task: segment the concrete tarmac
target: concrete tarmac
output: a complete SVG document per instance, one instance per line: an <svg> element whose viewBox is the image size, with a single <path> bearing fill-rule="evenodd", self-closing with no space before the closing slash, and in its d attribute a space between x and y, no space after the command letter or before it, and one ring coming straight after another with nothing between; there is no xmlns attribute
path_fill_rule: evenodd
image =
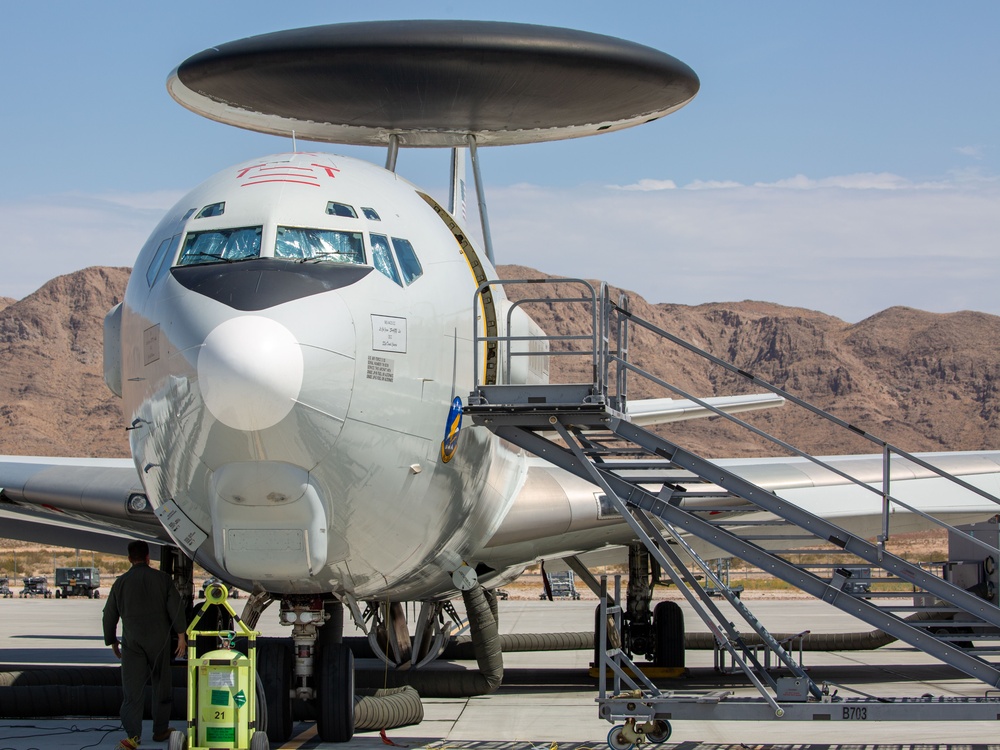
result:
<svg viewBox="0 0 1000 750"><path fill-rule="evenodd" d="M388 731L388 740L401 746L456 750L550 750L605 749L610 724L598 718L596 683L586 677L591 652L506 653L504 685L493 695L466 699L424 699L425 719L420 725ZM777 720L750 722L672 720L673 733L664 750L698 750L720 747L886 747L930 750L936 746L1000 748L997 722L846 722L793 722ZM112 665L117 662L100 635L103 600L14 599L0 600L0 670L49 665ZM878 696L983 696L987 687L900 643L871 652L804 653L803 662L816 682L830 681ZM105 719L0 720L0 750L28 750L32 748L113 748L122 734L116 716ZM500 601L500 623L502 632L551 632L588 630L594 626L594 601ZM855 632L871 628L816 600L750 600L751 611L773 632ZM712 651L688 651L689 678L660 685L671 690L732 690L742 695L756 694L741 675L719 675L714 669ZM378 733L357 734L352 742L337 746L318 742L313 723L301 722L284 748L385 748ZM267 610L260 622L263 635L289 635L277 622L276 609ZM708 631L683 603L687 631ZM146 722L143 747L163 747L150 741L151 728ZM344 634L355 634L348 623Z"/></svg>

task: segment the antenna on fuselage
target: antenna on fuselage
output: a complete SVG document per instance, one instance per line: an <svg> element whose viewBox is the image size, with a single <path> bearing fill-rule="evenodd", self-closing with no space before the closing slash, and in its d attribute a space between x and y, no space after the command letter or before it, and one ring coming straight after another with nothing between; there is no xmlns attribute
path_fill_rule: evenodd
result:
<svg viewBox="0 0 1000 750"><path fill-rule="evenodd" d="M297 153L296 133L294 129L291 132L292 141L293 149L292 148L293 153Z"/></svg>
<svg viewBox="0 0 1000 750"><path fill-rule="evenodd" d="M452 148L451 153L450 185L448 210L452 216L464 222L467 218L466 203L466 181L465 158L466 150L462 148Z"/></svg>
<svg viewBox="0 0 1000 750"><path fill-rule="evenodd" d="M395 173L399 146L399 140L397 134L390 134L388 141L387 157L386 160L385 169L394 173Z"/></svg>
<svg viewBox="0 0 1000 750"><path fill-rule="evenodd" d="M491 235L489 225L486 202L478 156L477 144L475 135L469 133L468 138L470 155L472 163L474 180L476 188L478 205L485 249L489 261L495 266L495 262Z"/></svg>

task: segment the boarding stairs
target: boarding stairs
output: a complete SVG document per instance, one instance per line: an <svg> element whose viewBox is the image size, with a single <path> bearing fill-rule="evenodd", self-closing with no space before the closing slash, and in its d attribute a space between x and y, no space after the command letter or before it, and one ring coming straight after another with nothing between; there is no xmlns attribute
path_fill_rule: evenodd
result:
<svg viewBox="0 0 1000 750"><path fill-rule="evenodd" d="M891 495L892 467L918 466L1000 506L1000 499L730 364L633 314L624 295L613 301L606 286L598 290L582 279L557 279L559 292L550 297L534 295L522 303L563 305L590 319L594 329L585 336L544 336L550 356L585 357L593 382L565 384L515 385L477 381L465 411L476 424L570 472L597 485L666 572L670 574L714 634L759 689L766 703L780 712L781 686L699 584L699 577L723 595L802 688L796 700L823 700L824 689L814 684L784 645L777 642L711 569L698 548L737 557L994 688L1000 687L1000 666L986 659L1000 641L1000 615L994 587L970 591L942 577L940 571L912 563L890 552L891 518L896 510L915 512L957 534L962 533ZM629 382L639 376L681 398L689 399L778 446L872 492L882 516L882 531L875 541L866 540L654 432L637 426L626 418ZM883 457L882 482L856 478L647 372L629 360L629 342L637 328L661 345L679 346L825 420L874 444ZM536 355L540 347L527 336L486 335L476 326L476 372L510 372L515 357ZM973 537L989 574L996 566L997 549ZM488 370L477 361L479 352L492 351L502 359L501 367ZM519 280L494 282L506 286L541 282ZM702 570L700 576L687 568L684 556ZM491 293L489 281L478 294Z"/></svg>

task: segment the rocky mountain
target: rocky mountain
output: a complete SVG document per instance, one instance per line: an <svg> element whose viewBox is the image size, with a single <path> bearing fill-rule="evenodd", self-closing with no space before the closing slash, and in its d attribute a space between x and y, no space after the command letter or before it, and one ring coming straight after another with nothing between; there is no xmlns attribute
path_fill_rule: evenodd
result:
<svg viewBox="0 0 1000 750"><path fill-rule="evenodd" d="M819 312L751 301L690 306L648 303L632 294L630 303L635 314L717 356L909 451L1000 449L1000 317L971 312L933 314L907 308L891 308L853 325ZM123 297L128 268L91 268L55 279L21 301L0 300L0 454L126 456L127 442L119 401L103 384L102 343L104 314ZM663 344L644 331L634 331L629 347L632 362L696 396L759 392L760 388L676 346ZM841 429L834 437L815 417L788 406L748 415L748 421L789 442L816 453L872 452L872 446ZM669 434L684 446L712 457L779 454L771 443L736 431L724 420L715 418L669 426ZM590 319L578 309L535 303L528 307L541 326L551 333L578 334ZM578 357L554 357L553 380L589 380L588 364ZM631 398L672 395L631 379ZM502 278L537 278L543 274L523 267L502 266ZM512 297L539 296L537 287L511 286Z"/></svg>
<svg viewBox="0 0 1000 750"><path fill-rule="evenodd" d="M108 310L122 299L130 270L126 268L92 268L53 279L33 294L0 309L0 453L108 457L128 455L128 445L119 401L103 383L103 319Z"/></svg>

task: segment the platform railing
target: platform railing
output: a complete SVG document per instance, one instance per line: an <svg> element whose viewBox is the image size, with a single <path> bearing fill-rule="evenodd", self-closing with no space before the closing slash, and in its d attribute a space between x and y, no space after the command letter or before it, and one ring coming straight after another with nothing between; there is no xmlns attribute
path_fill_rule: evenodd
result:
<svg viewBox="0 0 1000 750"><path fill-rule="evenodd" d="M601 394L607 390L603 377L606 370L598 365L601 361L607 361L606 356L602 359L601 333L603 327L599 316L603 310L610 309L599 303L597 292L592 284L584 279L570 278L552 279L497 279L484 281L476 290L473 301L474 311L481 309L484 295L490 293L496 286L505 287L520 285L567 285L581 289L578 296L551 295L534 297L513 301L507 311L504 330L492 336L483 332L478 316L473 323L473 343L475 380L473 394L479 392L483 384L480 352L490 343L496 343L502 352L503 363L501 384L509 383L513 357L539 357L540 351L516 351L514 344L520 342L545 342L548 346L548 351L540 353L546 356L586 357L590 359L590 370L595 392ZM590 319L590 331L582 334L555 334L515 336L511 334L513 317L515 310L532 303L556 306L582 305ZM572 342L586 342L585 346L578 349L572 349ZM566 348L552 348L554 343L567 344Z"/></svg>
<svg viewBox="0 0 1000 750"><path fill-rule="evenodd" d="M835 426L849 431L854 435L874 445L882 456L882 476L878 487L854 476L732 414L727 413L706 401L634 364L611 348L603 349L599 366L605 372L604 381L624 382L625 373L632 373L671 392L677 396L688 400L789 452L811 462L880 498L882 526L877 541L882 551L890 536L890 522L893 506L906 510L951 533L962 535L987 552L996 554L997 550L987 543L910 504L891 494L892 466L894 456L903 459L995 504L1000 513L1000 498L869 432L830 413L751 373L728 362L632 313L627 304L615 303L602 296L602 318L607 318L609 326L621 331L620 338L628 340L630 326L638 326L757 386L784 398L790 404L802 408Z"/></svg>

